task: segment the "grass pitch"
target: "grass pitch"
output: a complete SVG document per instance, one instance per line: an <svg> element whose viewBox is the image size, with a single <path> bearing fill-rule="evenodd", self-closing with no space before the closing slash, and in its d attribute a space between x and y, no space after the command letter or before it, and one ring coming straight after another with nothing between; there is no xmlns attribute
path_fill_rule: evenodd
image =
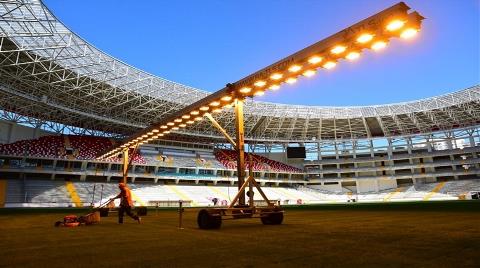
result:
<svg viewBox="0 0 480 268"><path fill-rule="evenodd" d="M452 203L434 202L422 204L384 205L345 205L286 208L284 224L276 226L263 226L259 219L248 219L224 221L220 230L199 230L196 225L196 210L189 210L185 213L183 230L177 229L178 217L176 210L151 210L140 225L128 217L122 226L116 223L116 214L104 219L98 225L73 228L54 228L53 223L68 214L83 214L77 210L64 211L52 210L0 210L0 267L216 267L388 267L478 267L480 247L480 203L460 202Z"/></svg>

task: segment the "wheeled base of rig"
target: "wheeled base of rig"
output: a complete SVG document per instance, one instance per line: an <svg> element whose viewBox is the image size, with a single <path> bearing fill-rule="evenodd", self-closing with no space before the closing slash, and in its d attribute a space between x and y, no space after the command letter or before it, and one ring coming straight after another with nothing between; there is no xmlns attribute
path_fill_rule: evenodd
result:
<svg viewBox="0 0 480 268"><path fill-rule="evenodd" d="M282 224L283 220L284 212L281 207L277 206L262 207L239 206L231 208L213 208L203 209L199 211L197 218L198 227L201 229L219 229L221 226L223 220L228 220L252 218L260 218L261 222L266 225L277 225Z"/></svg>

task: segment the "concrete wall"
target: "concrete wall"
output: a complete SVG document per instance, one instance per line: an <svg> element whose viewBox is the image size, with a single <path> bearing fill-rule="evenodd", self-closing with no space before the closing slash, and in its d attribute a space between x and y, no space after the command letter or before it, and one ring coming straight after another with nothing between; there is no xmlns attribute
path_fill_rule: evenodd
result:
<svg viewBox="0 0 480 268"><path fill-rule="evenodd" d="M373 192L377 191L377 180L364 179L360 179L358 180L357 181L357 192L360 193L369 192Z"/></svg>
<svg viewBox="0 0 480 268"><path fill-rule="evenodd" d="M34 139L38 138L42 136L52 135L56 135L56 134L40 129L33 128L21 125L8 121L0 120L0 144L12 143L21 140Z"/></svg>
<svg viewBox="0 0 480 268"><path fill-rule="evenodd" d="M342 188L340 183L336 184L320 185L310 185L309 187L317 189L322 190L333 192L342 192Z"/></svg>
<svg viewBox="0 0 480 268"><path fill-rule="evenodd" d="M392 189L397 188L397 181L394 179L380 179L382 180L378 180L379 187L379 191L380 190Z"/></svg>
<svg viewBox="0 0 480 268"><path fill-rule="evenodd" d="M282 152L269 153L255 152L255 154L261 155L270 159L273 160L287 164L298 168L303 169L303 165L304 161L303 159L288 159L286 155L286 153Z"/></svg>

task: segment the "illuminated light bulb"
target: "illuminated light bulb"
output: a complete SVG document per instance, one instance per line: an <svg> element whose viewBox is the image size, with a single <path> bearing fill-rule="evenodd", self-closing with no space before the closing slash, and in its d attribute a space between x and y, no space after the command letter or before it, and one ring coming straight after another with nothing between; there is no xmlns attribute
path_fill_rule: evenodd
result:
<svg viewBox="0 0 480 268"><path fill-rule="evenodd" d="M173 121L179 123L182 122L182 119L180 118L178 118Z"/></svg>
<svg viewBox="0 0 480 268"><path fill-rule="evenodd" d="M288 70L289 72L293 72L293 73L297 72L302 69L302 66L298 65L292 65Z"/></svg>
<svg viewBox="0 0 480 268"><path fill-rule="evenodd" d="M385 48L386 46L386 42L382 41L378 41L374 43L371 48L374 50L381 50Z"/></svg>
<svg viewBox="0 0 480 268"><path fill-rule="evenodd" d="M373 39L373 35L371 34L363 34L357 38L357 42L362 43L366 43L372 40Z"/></svg>
<svg viewBox="0 0 480 268"><path fill-rule="evenodd" d="M283 75L279 73L275 73L271 75L270 78L274 80L278 80L282 78L283 76Z"/></svg>
<svg viewBox="0 0 480 268"><path fill-rule="evenodd" d="M189 113L192 115L198 115L199 113L199 111L195 110Z"/></svg>
<svg viewBox="0 0 480 268"><path fill-rule="evenodd" d="M296 82L298 80L295 78L288 78L285 82L289 84L292 84Z"/></svg>
<svg viewBox="0 0 480 268"><path fill-rule="evenodd" d="M141 136L143 137L141 138L147 138L149 136L145 134Z"/></svg>
<svg viewBox="0 0 480 268"><path fill-rule="evenodd" d="M355 60L359 58L360 54L361 53L355 52L351 52L345 57L349 60Z"/></svg>
<svg viewBox="0 0 480 268"><path fill-rule="evenodd" d="M308 62L311 64L315 64L320 63L323 59L323 58L318 56L314 56L310 58L309 58Z"/></svg>
<svg viewBox="0 0 480 268"><path fill-rule="evenodd" d="M160 131L157 129L153 129L152 132L154 133L158 133Z"/></svg>
<svg viewBox="0 0 480 268"><path fill-rule="evenodd" d="M182 128L186 127L186 124L179 124L179 127L183 127Z"/></svg>
<svg viewBox="0 0 480 268"><path fill-rule="evenodd" d="M158 138L160 134L153 136L152 139L157 139Z"/></svg>
<svg viewBox="0 0 480 268"><path fill-rule="evenodd" d="M190 115L183 115L182 118L185 119L189 119L190 117Z"/></svg>
<svg viewBox="0 0 480 268"><path fill-rule="evenodd" d="M405 23L404 21L398 20L394 20L390 22L386 27L387 30L390 31L395 31L403 27Z"/></svg>
<svg viewBox="0 0 480 268"><path fill-rule="evenodd" d="M137 138L132 141L135 142L139 141L139 139Z"/></svg>
<svg viewBox="0 0 480 268"><path fill-rule="evenodd" d="M274 91L279 89L281 87L279 85L275 84L274 84L270 86L269 89L274 90Z"/></svg>
<svg viewBox="0 0 480 268"><path fill-rule="evenodd" d="M122 145L119 147L124 148L128 145L123 144L125 145Z"/></svg>
<svg viewBox="0 0 480 268"><path fill-rule="evenodd" d="M157 135L160 137L165 136L163 135L165 134L161 133Z"/></svg>
<svg viewBox="0 0 480 268"><path fill-rule="evenodd" d="M169 127L165 125L163 125L159 128L163 129L167 129Z"/></svg>
<svg viewBox="0 0 480 268"><path fill-rule="evenodd" d="M336 65L336 63L331 61L327 62L322 66L326 69L331 69L335 67Z"/></svg>
<svg viewBox="0 0 480 268"><path fill-rule="evenodd" d="M303 71L303 75L307 77L310 77L316 74L316 71L314 70L308 70L304 72Z"/></svg>
<svg viewBox="0 0 480 268"><path fill-rule="evenodd" d="M149 142L153 140L155 139L152 138L150 138L145 141Z"/></svg>
<svg viewBox="0 0 480 268"><path fill-rule="evenodd" d="M239 90L240 92L245 94L251 92L251 88L249 87L244 87Z"/></svg>
<svg viewBox="0 0 480 268"><path fill-rule="evenodd" d="M214 113L220 113L222 110L223 109L217 108L211 111Z"/></svg>
<svg viewBox="0 0 480 268"><path fill-rule="evenodd" d="M200 121L204 118L200 117L195 117L194 120L196 121Z"/></svg>
<svg viewBox="0 0 480 268"><path fill-rule="evenodd" d="M256 96L260 96L264 95L264 91L263 90L259 90L255 92L254 95Z"/></svg>
<svg viewBox="0 0 480 268"><path fill-rule="evenodd" d="M200 110L203 111L208 111L209 109L209 107L207 106L204 106L200 107Z"/></svg>
<svg viewBox="0 0 480 268"><path fill-rule="evenodd" d="M169 126L173 126L175 124L172 122L168 122L167 125Z"/></svg>
<svg viewBox="0 0 480 268"><path fill-rule="evenodd" d="M180 128L178 127L172 127L172 130L178 130Z"/></svg>
<svg viewBox="0 0 480 268"><path fill-rule="evenodd" d="M214 101L212 102L208 105L213 106L215 107L220 105L220 102L216 101Z"/></svg>
<svg viewBox="0 0 480 268"><path fill-rule="evenodd" d="M152 134L153 136L153 132L148 132L147 135L151 136Z"/></svg>
<svg viewBox="0 0 480 268"><path fill-rule="evenodd" d="M338 54L343 53L346 49L346 47L344 46L339 45L337 46L332 49L331 50L332 53L334 54Z"/></svg>
<svg viewBox="0 0 480 268"><path fill-rule="evenodd" d="M262 87L266 85L266 82L261 80L257 81L253 84L257 87Z"/></svg>
<svg viewBox="0 0 480 268"><path fill-rule="evenodd" d="M169 134L171 132L169 131L164 131L163 134Z"/></svg>
<svg viewBox="0 0 480 268"><path fill-rule="evenodd" d="M220 99L223 101L229 101L233 98L230 96L225 96Z"/></svg>
<svg viewBox="0 0 480 268"><path fill-rule="evenodd" d="M233 105L231 104L226 104L226 105L222 107L224 108L228 108L228 109L233 107Z"/></svg>
<svg viewBox="0 0 480 268"><path fill-rule="evenodd" d="M408 39L413 37L417 34L418 30L413 28L407 28L409 29L405 29L400 35L400 37L404 39Z"/></svg>
<svg viewBox="0 0 480 268"><path fill-rule="evenodd" d="M195 122L192 120L190 120L185 123L189 124L193 124Z"/></svg>

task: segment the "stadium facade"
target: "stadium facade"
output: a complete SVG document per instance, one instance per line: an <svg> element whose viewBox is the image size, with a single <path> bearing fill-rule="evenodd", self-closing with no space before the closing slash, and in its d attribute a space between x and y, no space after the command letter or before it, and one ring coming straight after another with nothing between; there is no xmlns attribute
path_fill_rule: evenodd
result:
<svg viewBox="0 0 480 268"><path fill-rule="evenodd" d="M40 0L0 2L0 127L0 166L0 178L16 180L65 180L77 182L117 181L121 176L120 162L95 160L82 143L106 145L105 139L124 137L207 96L208 92L154 76L120 61L99 50L71 31L55 17ZM245 108L245 133L249 151L267 159L255 168L255 176L265 186L302 186L314 191L361 193L376 193L410 185L470 180L480 180L480 85L448 94L415 101L382 105L355 107L321 107L279 104L247 100ZM199 184L232 185L235 181L236 169L229 165L228 147L223 137L206 119L166 138L143 146L129 176L133 181L172 184L192 183ZM306 146L307 160L293 160L286 157L285 149L289 146ZM234 132L234 117L232 109L214 116L230 133ZM31 147L53 146L54 150L36 151ZM64 134L61 139L40 137ZM70 135L85 136L83 140ZM164 161L177 158L182 161ZM30 137L30 142L21 142Z"/></svg>

